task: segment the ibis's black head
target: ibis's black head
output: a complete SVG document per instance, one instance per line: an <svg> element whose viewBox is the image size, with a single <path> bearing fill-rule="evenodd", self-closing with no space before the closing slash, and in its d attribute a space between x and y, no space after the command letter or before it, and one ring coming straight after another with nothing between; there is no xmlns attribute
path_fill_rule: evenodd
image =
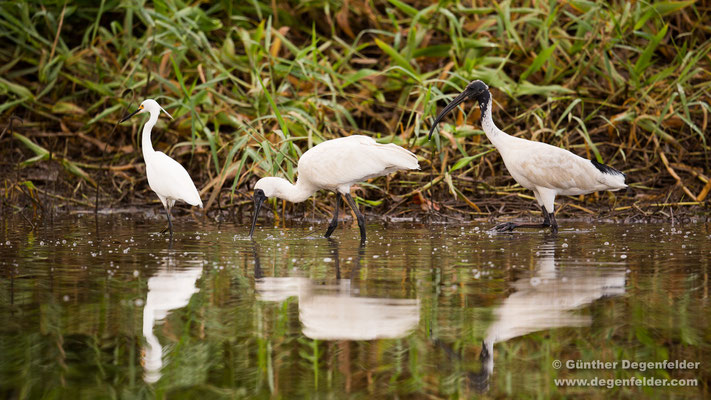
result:
<svg viewBox="0 0 711 400"><path fill-rule="evenodd" d="M433 123L428 136L428 140L430 138L435 128L441 120L447 114L461 103L470 98L477 100L482 108L482 117L490 99L489 87L485 83L479 80L476 80L469 83L462 93L451 102L438 114Z"/></svg>
<svg viewBox="0 0 711 400"><path fill-rule="evenodd" d="M253 234L256 224L258 216L259 211L263 202L267 199L267 197L262 189L255 189L253 198L254 204L253 217L251 227L249 234L250 238L252 238Z"/></svg>

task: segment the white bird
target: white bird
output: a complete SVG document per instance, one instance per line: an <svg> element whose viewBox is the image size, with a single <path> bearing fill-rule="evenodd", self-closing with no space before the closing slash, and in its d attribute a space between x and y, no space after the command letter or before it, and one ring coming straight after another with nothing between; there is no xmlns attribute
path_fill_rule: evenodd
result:
<svg viewBox="0 0 711 400"><path fill-rule="evenodd" d="M336 193L336 205L333 217L325 235L328 239L337 226L342 194L356 215L361 235L361 246L366 240L365 220L350 194L350 189L353 184L372 178L385 175L400 170L419 169L417 158L413 153L395 144L379 144L372 138L360 135L356 135L324 141L307 151L300 157L298 164L298 178L295 185L282 178L274 177L261 178L254 186L254 214L249 236L252 237L261 205L266 198L277 197L292 202L300 202L306 200L315 192L322 188Z"/></svg>
<svg viewBox="0 0 711 400"><path fill-rule="evenodd" d="M199 194L192 180L184 167L164 153L153 149L151 141L151 131L158 119L161 110L172 119L171 115L164 110L157 102L151 99L145 99L136 111L122 119L122 123L134 115L149 112L150 116L143 128L142 137L142 150L146 168L147 179L150 187L157 195L161 201L166 211L171 238L173 233L170 211L177 200L181 200L191 205L204 207Z"/></svg>
<svg viewBox="0 0 711 400"><path fill-rule="evenodd" d="M554 214L554 200L557 195L579 195L604 190L615 191L628 187L625 183L625 174L609 166L580 157L564 149L547 144L510 136L496 127L491 115L492 101L488 86L479 79L468 84L464 91L444 108L436 118L429 132L430 138L436 126L446 114L468 98L477 100L481 109L481 123L484 132L500 153L504 163L510 174L522 187L532 190L539 205L542 209L544 220L542 224L526 224L510 222L498 225L494 229L501 231L510 231L519 227L550 227L554 234L559 229Z"/></svg>

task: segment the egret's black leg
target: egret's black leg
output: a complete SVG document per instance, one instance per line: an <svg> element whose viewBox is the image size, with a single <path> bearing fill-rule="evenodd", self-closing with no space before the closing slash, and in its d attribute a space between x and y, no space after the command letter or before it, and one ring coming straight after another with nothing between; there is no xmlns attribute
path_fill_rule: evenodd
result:
<svg viewBox="0 0 711 400"><path fill-rule="evenodd" d="M542 212L544 217L544 221L540 224L530 223L522 223L508 222L497 225L492 229L500 232L511 231L518 228L545 228L550 227L553 233L557 233L558 227L554 214L547 211L545 207L542 207Z"/></svg>
<svg viewBox="0 0 711 400"><path fill-rule="evenodd" d="M338 220L339 210L341 202L341 196L337 191L336 194L336 204L334 214L324 237L329 238L338 225Z"/></svg>
<svg viewBox="0 0 711 400"><path fill-rule="evenodd" d="M171 239L173 235L173 229L172 225L170 212L170 208L166 207L165 209L166 211L168 223L168 227L170 234ZM162 231L165 232L165 229Z"/></svg>
<svg viewBox="0 0 711 400"><path fill-rule="evenodd" d="M349 192L348 194L344 194L349 205L353 210L357 218L361 236L361 245L365 244L366 240L366 236L365 219L363 215L359 211L358 207Z"/></svg>

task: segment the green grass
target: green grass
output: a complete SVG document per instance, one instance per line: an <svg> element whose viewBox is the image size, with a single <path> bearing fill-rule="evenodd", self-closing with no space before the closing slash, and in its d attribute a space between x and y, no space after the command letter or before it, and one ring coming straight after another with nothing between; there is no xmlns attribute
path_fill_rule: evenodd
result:
<svg viewBox="0 0 711 400"><path fill-rule="evenodd" d="M296 180L296 161L304 151L323 140L353 134L364 134L406 146L421 156L422 172L396 175L388 184L384 177L362 187L360 196L390 209L389 195L413 195L426 188L434 199L461 211L469 208L466 202L454 201L450 193L462 193L491 213L486 201L499 192L516 189L499 156L479 129L478 108L471 102L461 109L466 113L447 120L431 143L425 139L430 123L437 111L472 79L483 79L494 90L494 120L507 133L559 145L627 172L632 188L617 201L696 201L708 186L709 150L706 135L709 107L709 7L692 1L628 2L488 2L318 1L282 2L275 14L267 1L199 3L176 1L108 1L94 2L2 2L0 25L0 114L4 125L13 115L22 119L11 135L2 134L4 197L17 199L21 172L59 162L65 172L58 191L67 197L92 199L95 182L99 182L101 203L107 206L134 199L147 189L139 168L116 172L116 167L140 164L139 121L112 129L126 112L148 97L157 99L176 119L162 119L154 136L155 147L177 158L190 172L209 208L247 202L255 178L274 174ZM128 152L105 152L101 143L130 147ZM80 134L98 140L89 144Z"/></svg>

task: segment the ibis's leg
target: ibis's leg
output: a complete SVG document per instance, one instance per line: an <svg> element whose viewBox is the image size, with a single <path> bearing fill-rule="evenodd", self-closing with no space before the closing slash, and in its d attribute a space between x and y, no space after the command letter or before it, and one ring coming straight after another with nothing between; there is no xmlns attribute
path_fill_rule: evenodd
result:
<svg viewBox="0 0 711 400"><path fill-rule="evenodd" d="M363 215L359 211L358 207L349 192L345 196L348 203L356 215L357 218L361 236L361 246L366 242L366 236L365 219Z"/></svg>
<svg viewBox="0 0 711 400"><path fill-rule="evenodd" d="M336 204L334 214L332 219L328 227L327 231L325 235L325 238L329 238L338 225L338 220L339 210L341 202L341 196L337 191L336 194Z"/></svg>
<svg viewBox="0 0 711 400"><path fill-rule="evenodd" d="M545 207L542 207L542 211L544 216L544 220L541 224L531 223L522 223L508 222L500 224L494 227L494 230L501 232L508 231L512 231L518 228L544 228L551 227L552 232L555 233L557 232L557 223L554 214L547 211Z"/></svg>
<svg viewBox="0 0 711 400"><path fill-rule="evenodd" d="M557 222L555 218L555 214L554 213L550 213L550 222L551 232L555 234L558 232L558 226Z"/></svg>

